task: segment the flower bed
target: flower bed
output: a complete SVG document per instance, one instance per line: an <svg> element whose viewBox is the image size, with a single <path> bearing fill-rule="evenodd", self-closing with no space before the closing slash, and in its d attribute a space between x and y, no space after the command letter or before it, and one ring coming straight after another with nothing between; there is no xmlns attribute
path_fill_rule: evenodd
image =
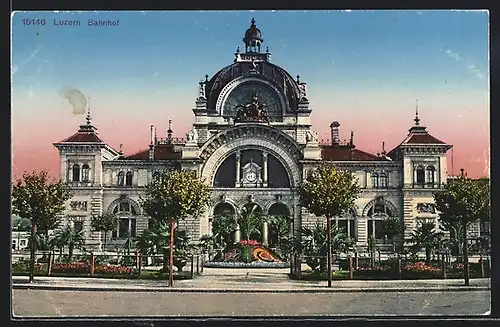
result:
<svg viewBox="0 0 500 327"><path fill-rule="evenodd" d="M221 263L238 263L238 265L222 265L218 264L213 266L222 267L224 266L229 267L246 267L246 265L256 264L262 266L270 266L277 267L282 265L266 265L269 263L281 263L281 259L271 250L264 246L260 242L253 240L243 240L230 246L214 258L214 262Z"/></svg>
<svg viewBox="0 0 500 327"><path fill-rule="evenodd" d="M63 264L64 263L53 264L51 271L53 273L63 273L68 274L66 273L83 274L87 273L91 270L90 269L88 262L73 262L75 263Z"/></svg>
<svg viewBox="0 0 500 327"><path fill-rule="evenodd" d="M442 278L442 269L432 266L427 265L423 262L417 262L413 264L405 265L402 270L402 278L409 279L427 279Z"/></svg>
<svg viewBox="0 0 500 327"><path fill-rule="evenodd" d="M254 261L249 263L239 262L205 262L202 267L211 268L289 268L290 264L287 262L264 262Z"/></svg>
<svg viewBox="0 0 500 327"><path fill-rule="evenodd" d="M96 274L109 275L131 275L134 273L134 269L130 267L123 266L119 266L107 265L105 266L96 266L94 270L95 275Z"/></svg>

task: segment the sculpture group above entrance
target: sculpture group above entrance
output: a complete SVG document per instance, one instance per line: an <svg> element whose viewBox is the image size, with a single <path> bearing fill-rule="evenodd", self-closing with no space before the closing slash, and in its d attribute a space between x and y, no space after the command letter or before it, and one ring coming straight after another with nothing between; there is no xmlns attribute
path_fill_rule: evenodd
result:
<svg viewBox="0 0 500 327"><path fill-rule="evenodd" d="M237 111L235 119L235 123L250 122L264 122L269 123L269 118L267 113L267 109L265 104L259 101L258 97L258 93L253 93L251 101L247 103L236 107Z"/></svg>

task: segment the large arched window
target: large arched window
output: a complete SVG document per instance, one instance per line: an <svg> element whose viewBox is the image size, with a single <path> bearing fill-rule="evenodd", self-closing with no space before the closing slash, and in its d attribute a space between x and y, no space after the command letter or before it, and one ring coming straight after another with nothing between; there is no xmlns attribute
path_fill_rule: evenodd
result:
<svg viewBox="0 0 500 327"><path fill-rule="evenodd" d="M426 175L425 179L427 184L434 184L434 176L435 170L434 166L428 166L426 169Z"/></svg>
<svg viewBox="0 0 500 327"><path fill-rule="evenodd" d="M372 179L372 186L373 188L377 188L379 187L379 183L378 174L376 173L372 173L371 177Z"/></svg>
<svg viewBox="0 0 500 327"><path fill-rule="evenodd" d="M384 243L385 238L384 220L390 217L395 217L395 212L384 202L377 202L367 211L368 221L368 237L374 237L377 243Z"/></svg>
<svg viewBox="0 0 500 327"><path fill-rule="evenodd" d="M134 206L130 203L126 201L119 202L114 208L112 212L119 217L119 224L118 229L112 232L112 238L119 238L123 239L129 237L136 237L136 217L138 213Z"/></svg>
<svg viewBox="0 0 500 327"><path fill-rule="evenodd" d="M235 215L235 211L232 205L226 202L221 202L215 206L213 213L214 219L217 217L230 217Z"/></svg>
<svg viewBox="0 0 500 327"><path fill-rule="evenodd" d="M379 177L379 187L382 188L387 188L387 177L386 173L381 173Z"/></svg>
<svg viewBox="0 0 500 327"><path fill-rule="evenodd" d="M118 180L117 181L117 185L120 186L124 186L124 178L125 176L123 172L121 171L120 171L117 176Z"/></svg>
<svg viewBox="0 0 500 327"><path fill-rule="evenodd" d="M417 166L415 172L415 182L418 184L424 184L425 180L425 172L423 167L421 166Z"/></svg>
<svg viewBox="0 0 500 327"><path fill-rule="evenodd" d="M89 172L90 168L88 164L84 164L82 167L82 181L84 182L88 182L90 180L90 176Z"/></svg>
<svg viewBox="0 0 500 327"><path fill-rule="evenodd" d="M125 185L128 186L132 186L133 178L133 172L129 171L126 174L126 178Z"/></svg>
<svg viewBox="0 0 500 327"><path fill-rule="evenodd" d="M268 212L268 216L272 217L276 217L276 219L271 221L268 227L268 236L267 234L269 248L275 247L278 243L279 237L287 237L291 229L290 212L288 208L285 204L281 203L274 203L269 207Z"/></svg>

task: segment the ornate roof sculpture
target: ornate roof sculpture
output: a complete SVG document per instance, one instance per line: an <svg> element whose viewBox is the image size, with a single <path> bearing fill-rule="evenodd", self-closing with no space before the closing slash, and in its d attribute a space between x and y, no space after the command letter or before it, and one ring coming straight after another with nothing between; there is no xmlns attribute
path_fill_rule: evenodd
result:
<svg viewBox="0 0 500 327"><path fill-rule="evenodd" d="M269 123L269 119L266 108L265 104L259 101L257 93L254 93L251 101L245 104L238 106L237 115L236 113L235 123L248 122L265 122Z"/></svg>

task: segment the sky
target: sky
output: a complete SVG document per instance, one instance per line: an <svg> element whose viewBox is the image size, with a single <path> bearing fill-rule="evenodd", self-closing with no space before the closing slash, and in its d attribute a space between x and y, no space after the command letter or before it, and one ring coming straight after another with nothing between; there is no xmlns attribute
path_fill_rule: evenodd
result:
<svg viewBox="0 0 500 327"><path fill-rule="evenodd" d="M272 55L271 61L307 83L313 127L322 139L329 138L329 124L339 120L341 139L348 139L352 129L356 148L373 153L381 152L383 141L387 151L401 143L412 126L417 100L421 122L434 137L454 146L448 153L448 174L457 174L462 167L470 177L489 176L489 143L490 133L488 11L291 11L87 12L15 12L12 17L12 122L13 178L19 178L24 171L47 170L55 177L59 176L59 154L53 144L74 134L85 121L86 102L71 106L69 96L79 91L90 105L93 121L102 139L117 150L122 143L126 156L148 147L151 123L155 125L159 137L165 136L171 118L175 136L184 137L194 120L193 112L200 80L233 63L236 46L243 48L242 38L253 17ZM88 26L88 20L118 20L118 26ZM80 21L80 26L62 25L64 21Z"/></svg>

